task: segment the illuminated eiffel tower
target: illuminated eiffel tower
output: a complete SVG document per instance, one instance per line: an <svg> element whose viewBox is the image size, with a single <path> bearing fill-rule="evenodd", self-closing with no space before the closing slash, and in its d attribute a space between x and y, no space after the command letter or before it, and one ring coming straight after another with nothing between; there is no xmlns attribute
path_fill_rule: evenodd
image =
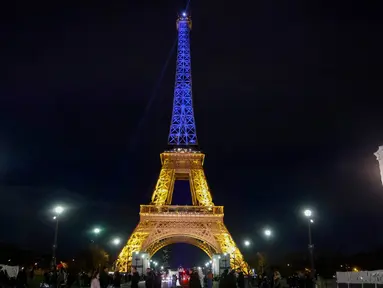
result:
<svg viewBox="0 0 383 288"><path fill-rule="evenodd" d="M177 20L178 38L178 44L176 74L174 94L173 110L168 143L171 148L160 155L162 166L158 180L153 193L150 205L140 205L140 221L119 255L116 265L120 271L129 271L132 265L143 264L139 267L148 267L150 259L157 251L166 246L175 243L187 243L197 246L213 258L212 264L219 259L224 259L231 268L240 268L248 273L248 266L223 222L224 211L223 206L214 206L203 168L205 155L198 150L198 145L193 108L190 45L191 18L184 12ZM175 180L188 180L190 184L192 200L192 206L171 206Z"/></svg>

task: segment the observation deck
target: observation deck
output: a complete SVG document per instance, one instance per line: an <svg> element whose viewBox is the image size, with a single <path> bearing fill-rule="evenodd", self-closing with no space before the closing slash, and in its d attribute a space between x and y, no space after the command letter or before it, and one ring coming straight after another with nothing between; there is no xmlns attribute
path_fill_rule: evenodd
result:
<svg viewBox="0 0 383 288"><path fill-rule="evenodd" d="M165 216L172 217L192 217L190 218L197 217L224 217L224 206L189 206L167 205L140 205L140 216L156 216L167 217Z"/></svg>

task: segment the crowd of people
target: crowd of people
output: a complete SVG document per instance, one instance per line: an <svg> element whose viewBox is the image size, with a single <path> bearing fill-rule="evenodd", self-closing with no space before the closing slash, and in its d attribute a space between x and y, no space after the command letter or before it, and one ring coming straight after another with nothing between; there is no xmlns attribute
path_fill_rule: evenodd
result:
<svg viewBox="0 0 383 288"><path fill-rule="evenodd" d="M226 269L219 277L214 277L211 270L207 270L204 274L200 268L194 268L178 274L172 274L171 278L165 277L168 282L167 287L172 288L184 287L195 288L213 288L213 280L218 281L218 288L249 288L253 287L264 288L282 288L286 286L293 288L302 288L313 287L314 282L310 274L295 274L287 278L287 282L282 284L281 275L277 270L270 274L265 273L251 277L245 277L244 273L240 270L230 270ZM130 273L122 274L118 271L110 273L106 267L89 272L69 273L63 266L59 269L54 268L44 274L44 278L40 285L40 288L62 288L79 287L102 288L120 288L122 283L130 283L130 288L139 288L139 282L144 279L146 288L161 288L163 279L164 273L158 270L147 268L145 275L140 275L135 267L133 266ZM6 269L0 269L0 288L27 288L29 279L34 279L34 268L28 270L20 267L15 275L8 275Z"/></svg>

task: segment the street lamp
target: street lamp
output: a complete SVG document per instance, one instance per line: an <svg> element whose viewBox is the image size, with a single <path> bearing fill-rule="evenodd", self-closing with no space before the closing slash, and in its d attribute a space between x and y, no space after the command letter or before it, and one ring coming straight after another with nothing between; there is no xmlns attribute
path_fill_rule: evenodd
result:
<svg viewBox="0 0 383 288"><path fill-rule="evenodd" d="M270 229L266 229L264 230L264 234L267 238L268 237L272 236L272 231Z"/></svg>
<svg viewBox="0 0 383 288"><path fill-rule="evenodd" d="M54 241L52 249L52 266L55 267L57 262L56 259L56 254L57 244L58 232L59 216L63 213L65 209L61 206L60 205L53 208L53 211L55 214L53 218L56 222L54 237Z"/></svg>
<svg viewBox="0 0 383 288"><path fill-rule="evenodd" d="M61 206L56 206L54 209L54 211L56 215L60 215L64 210L65 209Z"/></svg>
<svg viewBox="0 0 383 288"><path fill-rule="evenodd" d="M311 217L313 213L312 214L312 210L309 209L305 209L304 212L303 212L306 217Z"/></svg>
<svg viewBox="0 0 383 288"><path fill-rule="evenodd" d="M97 227L93 229L93 233L97 235L101 232L101 229Z"/></svg>
<svg viewBox="0 0 383 288"><path fill-rule="evenodd" d="M304 216L308 219L308 231L309 243L308 247L310 256L311 271L313 278L315 274L314 271L315 267L314 266L314 256L313 254L314 246L312 242L311 224L315 223L314 222L314 220L312 218L313 214L312 210L308 209L305 209L303 212Z"/></svg>
<svg viewBox="0 0 383 288"><path fill-rule="evenodd" d="M116 239L112 239L114 240L112 241L115 246L116 244L116 246L120 244L121 242L120 238L114 238Z"/></svg>
<svg viewBox="0 0 383 288"><path fill-rule="evenodd" d="M245 240L244 243L244 245L247 247L251 245L249 244L251 244L249 240Z"/></svg>

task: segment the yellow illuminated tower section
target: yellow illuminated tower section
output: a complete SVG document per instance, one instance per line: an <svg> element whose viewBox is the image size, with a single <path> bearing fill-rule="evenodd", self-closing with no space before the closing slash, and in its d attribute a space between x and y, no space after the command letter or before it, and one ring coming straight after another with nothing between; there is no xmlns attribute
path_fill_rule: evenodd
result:
<svg viewBox="0 0 383 288"><path fill-rule="evenodd" d="M185 12L177 18L178 42L172 117L168 140L169 150L160 155L162 167L152 197L150 205L140 205L140 220L121 252L116 263L119 270L124 271L130 270L131 265L140 263L142 267L149 267L150 259L159 249L174 243L188 243L196 246L203 250L214 261L213 255L221 255L228 258L231 268L240 268L247 272L248 266L232 238L224 223L224 207L214 205L203 167L205 156L198 148L196 129L193 106L192 91L192 82L190 44L191 18ZM172 205L172 199L175 181L184 180L189 181L192 199L192 206L180 206ZM142 259L137 256L142 254Z"/></svg>

